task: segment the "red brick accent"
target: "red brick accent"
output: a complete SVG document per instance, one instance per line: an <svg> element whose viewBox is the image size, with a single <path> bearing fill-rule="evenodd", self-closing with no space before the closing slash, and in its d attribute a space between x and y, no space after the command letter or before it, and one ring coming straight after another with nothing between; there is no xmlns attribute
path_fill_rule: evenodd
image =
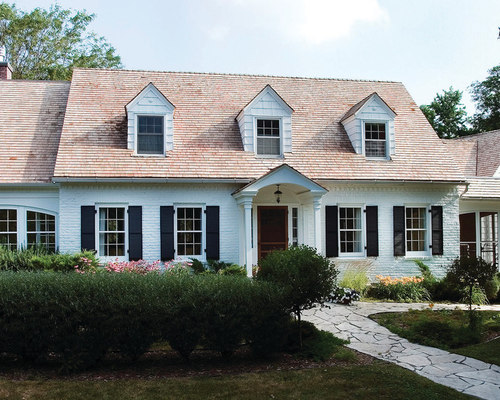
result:
<svg viewBox="0 0 500 400"><path fill-rule="evenodd" d="M12 69L9 63L5 62L0 62L0 79L3 80L8 80L12 79Z"/></svg>

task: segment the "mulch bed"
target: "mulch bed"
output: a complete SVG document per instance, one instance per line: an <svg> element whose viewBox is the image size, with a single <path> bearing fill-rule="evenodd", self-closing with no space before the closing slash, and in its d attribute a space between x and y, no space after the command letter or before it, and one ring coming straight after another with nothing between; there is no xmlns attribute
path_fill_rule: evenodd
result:
<svg viewBox="0 0 500 400"><path fill-rule="evenodd" d="M117 356L111 355L90 370L69 375L61 375L58 371L58 367L49 361L37 364L28 364L5 357L0 357L0 378L12 380L43 379L63 379L85 381L103 381L123 379L152 379L174 377L208 377L232 375L254 372L283 371L339 366L368 365L373 364L375 359L367 355L352 350L356 355L356 360L342 361L333 358L324 362L317 362L308 359L298 358L288 354L279 354L270 359L254 359L246 349L240 349L229 359L224 359L214 352L200 350L193 352L190 362L185 362L174 351L152 351L145 353L136 363L121 359Z"/></svg>

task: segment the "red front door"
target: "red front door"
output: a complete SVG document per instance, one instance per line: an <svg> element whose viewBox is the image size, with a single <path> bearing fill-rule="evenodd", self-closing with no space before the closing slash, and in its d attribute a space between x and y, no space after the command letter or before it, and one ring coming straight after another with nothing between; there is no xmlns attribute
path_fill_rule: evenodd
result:
<svg viewBox="0 0 500 400"><path fill-rule="evenodd" d="M273 250L283 250L288 248L288 207L284 206L260 206L258 209L258 257L259 259L264 257Z"/></svg>

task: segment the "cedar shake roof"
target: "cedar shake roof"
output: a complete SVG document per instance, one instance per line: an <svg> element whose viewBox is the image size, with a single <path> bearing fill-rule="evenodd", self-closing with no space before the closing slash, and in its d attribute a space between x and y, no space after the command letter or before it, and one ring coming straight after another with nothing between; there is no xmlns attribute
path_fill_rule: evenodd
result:
<svg viewBox="0 0 500 400"><path fill-rule="evenodd" d="M70 85L70 82L42 81L0 80L0 168L2 172L0 176L0 183L50 183L53 176L55 163Z"/></svg>
<svg viewBox="0 0 500 400"><path fill-rule="evenodd" d="M444 140L450 151L456 159L457 165L466 176L492 177L500 166L500 130L486 132L449 140Z"/></svg>
<svg viewBox="0 0 500 400"><path fill-rule="evenodd" d="M279 165L286 163L311 179L452 181L463 180L463 175L454 167L446 147L436 135L420 110L401 83L241 75L82 69L74 69L73 77L54 175L58 178L212 178L256 179ZM266 85L270 85L294 110L292 118L292 137L293 153L285 153L284 158L257 158L254 153L244 152L236 116ZM124 107L151 81L176 107L174 114L174 149L161 157L134 156L133 151L127 149L127 118ZM390 161L367 160L364 156L355 153L340 120L351 107L376 91L397 114L395 119L396 153Z"/></svg>
<svg viewBox="0 0 500 400"><path fill-rule="evenodd" d="M340 122L342 122L358 112L372 97L376 95L388 108L394 112L390 106L382 99L379 94L375 92L373 93L372 93L356 104L341 118Z"/></svg>

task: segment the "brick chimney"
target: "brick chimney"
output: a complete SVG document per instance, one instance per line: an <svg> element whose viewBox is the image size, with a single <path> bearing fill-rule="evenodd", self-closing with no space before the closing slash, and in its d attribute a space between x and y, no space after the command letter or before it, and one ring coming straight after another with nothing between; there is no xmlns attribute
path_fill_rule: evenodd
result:
<svg viewBox="0 0 500 400"><path fill-rule="evenodd" d="M6 50L4 46L0 46L0 80L8 80L12 79L12 68L10 64L8 62L6 58Z"/></svg>

